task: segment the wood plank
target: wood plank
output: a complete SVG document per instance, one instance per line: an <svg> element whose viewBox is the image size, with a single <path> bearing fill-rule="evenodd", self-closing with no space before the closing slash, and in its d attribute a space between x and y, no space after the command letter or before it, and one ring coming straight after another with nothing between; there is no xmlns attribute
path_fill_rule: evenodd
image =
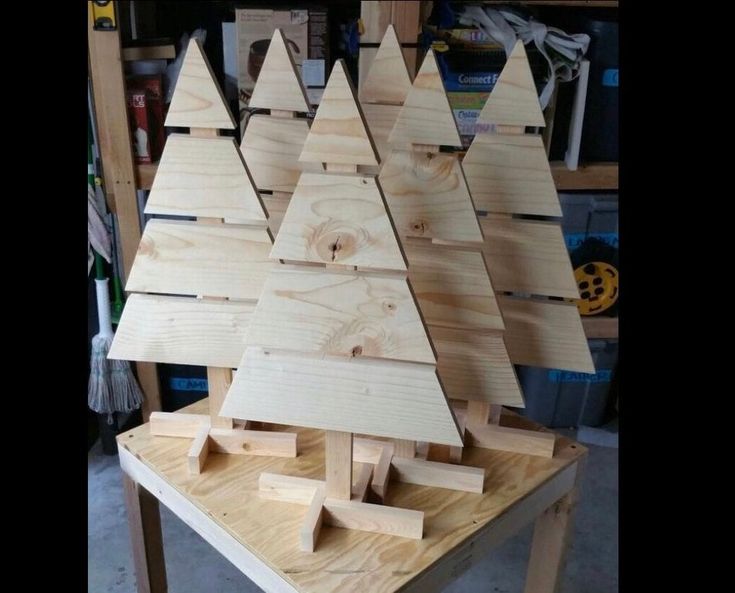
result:
<svg viewBox="0 0 735 593"><path fill-rule="evenodd" d="M146 214L223 218L232 218L262 225L266 225L266 215L253 181L234 139L226 137L214 138L200 138L183 134L170 134L167 140L145 208Z"/></svg>
<svg viewBox="0 0 735 593"><path fill-rule="evenodd" d="M334 66L304 145L299 161L306 162L339 163L361 165L379 165L379 159L358 103L353 85L347 74L343 60L337 60Z"/></svg>
<svg viewBox="0 0 735 593"><path fill-rule="evenodd" d="M367 357L429 363L434 364L436 359L417 307L407 282L403 278L335 273L329 273L320 268L282 266L273 270L266 280L258 305L248 327L247 345L319 355L330 355L354 360Z"/></svg>
<svg viewBox="0 0 735 593"><path fill-rule="evenodd" d="M201 474L209 453L209 428L203 426L199 428L187 454L187 465L189 473L193 475Z"/></svg>
<svg viewBox="0 0 735 593"><path fill-rule="evenodd" d="M411 89L412 83L402 51L393 25L388 25L377 52L359 89L359 98L362 103L377 103L397 105L402 105Z"/></svg>
<svg viewBox="0 0 735 593"><path fill-rule="evenodd" d="M316 490L314 494L303 523L299 533L300 550L304 552L314 552L317 540L322 527L323 517L323 508L325 497L324 489L321 488Z"/></svg>
<svg viewBox="0 0 735 593"><path fill-rule="evenodd" d="M225 396L232 381L232 367L207 366L207 372L208 388L211 422L211 426L214 428L233 429L233 424L232 418L220 416L219 412Z"/></svg>
<svg viewBox="0 0 735 593"><path fill-rule="evenodd" d="M167 293L171 294L219 296L228 298L257 300L260 294L268 272L274 265L269 256L272 243L267 229L256 229L240 225L151 219L146 226L131 273L126 286L126 291Z"/></svg>
<svg viewBox="0 0 735 593"><path fill-rule="evenodd" d="M394 149L383 164L379 175L379 179L399 236L432 238L454 241L483 242L483 236L475 211L475 207L460 164L456 155L442 153L436 154L417 151L407 151Z"/></svg>
<svg viewBox="0 0 735 593"><path fill-rule="evenodd" d="M517 298L499 295L498 299L506 322L505 341L512 363L590 373L595 373L595 368L576 305L564 302L544 301Z"/></svg>
<svg viewBox="0 0 735 593"><path fill-rule="evenodd" d="M416 442L412 440L396 439L394 442L394 456L404 458L413 458L416 454Z"/></svg>
<svg viewBox="0 0 735 593"><path fill-rule="evenodd" d="M158 163L136 163L134 166L136 182L135 187L139 189L149 190L152 186L158 167Z"/></svg>
<svg viewBox="0 0 735 593"><path fill-rule="evenodd" d="M353 436L351 432L328 430L325 433L325 466L326 484L325 493L328 497L345 500L350 500L352 491L352 453L353 449L352 442Z"/></svg>
<svg viewBox="0 0 735 593"><path fill-rule="evenodd" d="M268 216L268 221L269 229L274 237L277 237L284 217L290 201L290 194L281 193L276 191L274 195L266 194L261 194L261 198L265 206Z"/></svg>
<svg viewBox="0 0 735 593"><path fill-rule="evenodd" d="M325 519L328 524L332 526L421 540L422 538L424 513L419 511L354 501L326 498L324 503Z"/></svg>
<svg viewBox="0 0 735 593"><path fill-rule="evenodd" d="M429 326L430 336L437 352L437 369L446 393L450 399L458 399L487 402L521 408L525 406L514 368L510 360L502 335L498 333L486 333Z"/></svg>
<svg viewBox="0 0 735 593"><path fill-rule="evenodd" d="M108 356L114 359L235 368L243 355L245 334L255 307L254 303L234 301L211 301L193 298L138 294L132 294L128 297Z"/></svg>
<svg viewBox="0 0 735 593"><path fill-rule="evenodd" d="M546 432L522 430L514 428L489 424L479 425L468 422L465 429L468 436L468 444L478 447L482 447L495 450L506 451L551 458L554 454L555 440L555 434Z"/></svg>
<svg viewBox="0 0 735 593"><path fill-rule="evenodd" d="M581 319L585 334L588 339L617 339L619 335L619 321L617 317L603 317L598 315L590 317L581 317Z"/></svg>
<svg viewBox="0 0 735 593"><path fill-rule="evenodd" d="M477 493L483 493L485 472L484 468L440 463L415 458L411 459L394 456L392 460L396 480L400 482L461 491Z"/></svg>
<svg viewBox="0 0 735 593"><path fill-rule="evenodd" d="M275 352L268 353L256 348L248 348L220 413L231 417L388 437L430 441L442 444L461 445L461 437L433 366L421 364L374 361L362 359L340 360L299 357Z"/></svg>
<svg viewBox="0 0 735 593"><path fill-rule="evenodd" d="M211 425L211 419L209 414L186 414L177 412L171 413L156 411L151 414L149 423L150 435L189 438L194 438L203 427L209 429Z"/></svg>
<svg viewBox="0 0 735 593"><path fill-rule="evenodd" d="M303 173L291 199L270 257L301 262L332 263L384 270L406 271L406 263L384 199L374 178L355 175L342 175Z"/></svg>
<svg viewBox="0 0 735 593"><path fill-rule="evenodd" d="M570 171L563 161L552 161L551 170L558 191L571 190L594 189L618 190L618 163L596 163L580 164L576 171Z"/></svg>
<svg viewBox="0 0 735 593"><path fill-rule="evenodd" d="M374 466L369 463L358 463L358 472L357 470L355 481L352 486L351 495L351 500L354 500L364 502L367 496L373 472Z"/></svg>
<svg viewBox="0 0 735 593"><path fill-rule="evenodd" d="M170 127L210 128L235 129L236 124L209 63L198 40L191 37L179 74L164 125Z"/></svg>
<svg viewBox="0 0 735 593"><path fill-rule="evenodd" d="M494 288L498 291L517 292L577 299L579 295L573 272L568 250L565 243L560 224L495 217L481 217L480 222L485 238L482 249L486 259Z"/></svg>
<svg viewBox="0 0 735 593"><path fill-rule="evenodd" d="M408 142L419 144L435 144L462 147L455 119L448 100L433 50L429 49L399 114L395 125L388 138L389 143Z"/></svg>
<svg viewBox="0 0 735 593"><path fill-rule="evenodd" d="M306 112L310 111L310 105L301 78L298 73L281 28L276 28L270 41L267 52L250 99L247 105L251 108L262 108L289 111Z"/></svg>
<svg viewBox="0 0 735 593"><path fill-rule="evenodd" d="M477 134L467 152L462 164L470 191L477 209L483 211L499 213L512 213L562 217L562 211L541 137L534 135L511 135Z"/></svg>
<svg viewBox="0 0 735 593"><path fill-rule="evenodd" d="M518 40L502 71L478 117L478 123L526 126L546 126L524 45L522 40Z"/></svg>
<svg viewBox="0 0 735 593"><path fill-rule="evenodd" d="M213 428L209 430L210 451L218 453L250 455L259 456L286 457L292 458L297 456L297 433L289 432L219 428Z"/></svg>
<svg viewBox="0 0 735 593"><path fill-rule="evenodd" d="M122 49L122 56L124 61L158 60L163 59L167 60L176 58L176 54L175 45L166 45L150 46L128 47Z"/></svg>
<svg viewBox="0 0 735 593"><path fill-rule="evenodd" d="M391 150L391 146L388 142L388 137L396 121L401 108L400 105L385 105L364 103L362 106L363 113L381 161L384 162L388 157Z"/></svg>
<svg viewBox="0 0 735 593"><path fill-rule="evenodd" d="M388 26L391 22L393 14L393 2L370 0L363 0L361 3L361 18L364 29L360 36L360 41L364 43L380 43Z"/></svg>
<svg viewBox="0 0 735 593"><path fill-rule="evenodd" d="M409 279L427 325L433 326L480 331L503 330L504 324L482 253L459 250L437 245L419 245L407 242L403 245L409 265Z"/></svg>

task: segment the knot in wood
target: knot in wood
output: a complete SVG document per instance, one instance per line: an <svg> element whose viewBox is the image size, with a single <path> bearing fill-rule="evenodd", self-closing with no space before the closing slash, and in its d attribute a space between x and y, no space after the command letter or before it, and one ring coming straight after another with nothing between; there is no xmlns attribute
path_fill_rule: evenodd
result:
<svg viewBox="0 0 735 593"><path fill-rule="evenodd" d="M353 358L362 354L363 350L362 346L358 345L357 345L353 347L351 351L351 355Z"/></svg>

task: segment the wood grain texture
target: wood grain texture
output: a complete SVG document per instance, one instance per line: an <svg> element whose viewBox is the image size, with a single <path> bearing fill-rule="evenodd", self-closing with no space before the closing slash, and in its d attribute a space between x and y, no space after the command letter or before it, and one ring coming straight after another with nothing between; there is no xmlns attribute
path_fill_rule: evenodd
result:
<svg viewBox="0 0 735 593"><path fill-rule="evenodd" d="M389 136L390 144L408 142L416 144L434 144L461 147L461 142L455 119L448 100L433 50L429 49L402 107L394 127Z"/></svg>
<svg viewBox="0 0 735 593"><path fill-rule="evenodd" d="M513 213L562 217L562 212L541 136L532 135L511 135L477 134L467 152L462 164L470 191L477 210L499 213Z"/></svg>
<svg viewBox="0 0 735 593"><path fill-rule="evenodd" d="M201 427L211 428L211 418L209 414L185 414L178 412L163 412L157 411L151 413L150 417L149 426L150 434L157 436L167 436L187 438L194 438Z"/></svg>
<svg viewBox="0 0 735 593"><path fill-rule="evenodd" d="M505 340L511 360L515 364L519 364L589 373L595 373L595 368L576 305L572 303L523 299L499 295L498 299L506 322Z"/></svg>
<svg viewBox="0 0 735 593"><path fill-rule="evenodd" d="M266 216L253 181L233 138L199 138L182 134L170 134L167 140L145 208L146 214L223 218L232 218L247 221L253 224L266 224Z"/></svg>
<svg viewBox="0 0 735 593"><path fill-rule="evenodd" d="M346 500L350 500L352 491L352 433L327 430L325 434L325 492L328 497Z"/></svg>
<svg viewBox="0 0 735 593"><path fill-rule="evenodd" d="M498 217L481 217L480 222L485 238L482 250L485 256L495 290L578 299L579 293L574 277L568 250L565 243L560 224L553 222L529 221Z"/></svg>
<svg viewBox="0 0 735 593"><path fill-rule="evenodd" d="M428 461L420 459L407 459L395 455L392 460L392 465L397 481L407 483L468 492L482 493L484 481L484 468L473 467Z"/></svg>
<svg viewBox="0 0 735 593"><path fill-rule="evenodd" d="M414 510L354 501L348 501L327 498L324 504L325 518L330 526L345 528L418 540L422 539L424 512Z"/></svg>
<svg viewBox="0 0 735 593"><path fill-rule="evenodd" d="M207 459L209 452L209 429L206 427L200 427L187 453L187 464L189 473L193 475L201 474Z"/></svg>
<svg viewBox="0 0 735 593"><path fill-rule="evenodd" d="M362 103L376 103L402 105L411 89L411 81L403 54L393 26L388 25L377 52L359 91L359 98Z"/></svg>
<svg viewBox="0 0 735 593"><path fill-rule="evenodd" d="M455 241L483 242L483 236L460 163L456 155L413 151L393 150L382 166L379 180L398 232L400 236L432 238Z"/></svg>
<svg viewBox="0 0 735 593"><path fill-rule="evenodd" d="M327 83L319 106L299 159L303 162L337 163L361 165L379 165L379 159L355 95L354 89L342 60L337 60Z"/></svg>
<svg viewBox="0 0 735 593"><path fill-rule="evenodd" d="M247 348L220 414L232 417L389 437L431 441L442 444L457 445L462 442L455 420L432 365L364 360L346 360L307 358L284 353L266 352L257 348Z"/></svg>
<svg viewBox="0 0 735 593"><path fill-rule="evenodd" d="M352 358L366 357L421 362L433 364L436 359L416 304L405 278L329 273L320 268L285 267L273 269L266 282L248 329L247 345L324 355Z"/></svg>
<svg viewBox="0 0 735 593"><path fill-rule="evenodd" d="M324 489L319 487L315 492L306 514L303 524L299 533L300 543L300 550L304 552L313 552L323 523L323 508L325 497Z"/></svg>
<svg viewBox="0 0 735 593"><path fill-rule="evenodd" d="M387 105L364 103L362 106L363 113L382 164L391 152L391 146L388 142L388 137L396 121L401 108L399 105ZM404 143L407 147L408 143ZM375 173L379 172L375 169Z"/></svg>
<svg viewBox="0 0 735 593"><path fill-rule="evenodd" d="M469 329L479 331L502 330L504 326L501 310L498 305L482 254L478 252L465 251L432 244L422 245L407 242L403 245L409 265L409 279L419 304L422 313L427 324L433 326Z"/></svg>
<svg viewBox="0 0 735 593"><path fill-rule="evenodd" d="M248 106L252 108L258 108L275 109L289 111L306 112L310 111L310 107L306 92L291 55L282 31L277 28L273 33L265 58L255 84Z"/></svg>
<svg viewBox="0 0 735 593"><path fill-rule="evenodd" d="M482 110L478 118L478 123L525 126L546 126L541 108L536 88L524 46L523 41L518 40Z"/></svg>
<svg viewBox="0 0 735 593"><path fill-rule="evenodd" d="M406 271L406 264L382 194L374 178L364 176L303 173L290 201L271 253L272 258L311 263L332 263L384 270Z"/></svg>
<svg viewBox="0 0 735 593"><path fill-rule="evenodd" d="M242 356L246 331L255 307L254 303L233 301L213 301L184 297L136 294L129 294L108 357L115 359L219 367L235 368Z"/></svg>
<svg viewBox="0 0 735 593"><path fill-rule="evenodd" d="M177 81L165 121L165 126L173 127L236 129L236 124L209 63L198 40L193 37L189 43Z"/></svg>
<svg viewBox="0 0 735 593"><path fill-rule="evenodd" d="M524 401L513 366L501 334L497 333L483 333L429 326L430 335L437 353L437 370L447 395L450 399L475 400L516 407L524 407Z"/></svg>
<svg viewBox="0 0 735 593"><path fill-rule="evenodd" d="M309 131L308 121L304 119L288 119L256 114L250 117L245 128L240 148L258 189L293 193L302 171L321 171L324 167L319 163L300 163L299 157Z"/></svg>
<svg viewBox="0 0 735 593"><path fill-rule="evenodd" d="M277 237L284 217L290 202L290 194L277 192L276 195L260 194L268 215L268 225L272 235Z"/></svg>
<svg viewBox="0 0 735 593"><path fill-rule="evenodd" d="M233 429L233 422L231 418L220 416L219 412L225 396L232 381L232 367L207 366L207 381L210 407L211 427L223 429Z"/></svg>
<svg viewBox="0 0 735 593"><path fill-rule="evenodd" d="M528 455L536 455L549 458L553 457L555 444L555 437L553 433L526 430L490 424L478 425L468 421L466 428L468 444L475 446L504 451L516 452Z"/></svg>
<svg viewBox="0 0 735 593"><path fill-rule="evenodd" d="M257 300L268 272L274 266L268 255L272 246L268 229L256 229L237 225L153 219L147 223L126 287L127 291L210 296Z"/></svg>

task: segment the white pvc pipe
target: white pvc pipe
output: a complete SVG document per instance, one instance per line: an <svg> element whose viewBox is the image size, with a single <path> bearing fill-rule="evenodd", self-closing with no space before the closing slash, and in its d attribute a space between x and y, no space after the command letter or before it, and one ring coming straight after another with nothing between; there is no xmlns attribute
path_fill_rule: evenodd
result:
<svg viewBox="0 0 735 593"><path fill-rule="evenodd" d="M113 333L111 322L111 312L108 285L109 281L106 277L105 279L95 279L97 300L97 307L99 326L99 331L98 335L112 339Z"/></svg>

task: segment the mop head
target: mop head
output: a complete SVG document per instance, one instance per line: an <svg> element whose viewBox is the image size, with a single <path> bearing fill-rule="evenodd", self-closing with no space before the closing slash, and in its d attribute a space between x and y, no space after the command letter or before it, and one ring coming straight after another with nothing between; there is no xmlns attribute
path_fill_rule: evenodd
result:
<svg viewBox="0 0 735 593"><path fill-rule="evenodd" d="M110 337L102 335L95 335L92 340L91 369L88 387L88 406L94 411L100 414L108 414L108 423L111 423L114 410L112 406L112 384L110 374L109 363L107 357L112 341Z"/></svg>
<svg viewBox="0 0 735 593"><path fill-rule="evenodd" d="M136 409L140 408L143 400L143 394L139 386L128 361L122 360L109 360L112 391L113 406L115 411L129 413Z"/></svg>

